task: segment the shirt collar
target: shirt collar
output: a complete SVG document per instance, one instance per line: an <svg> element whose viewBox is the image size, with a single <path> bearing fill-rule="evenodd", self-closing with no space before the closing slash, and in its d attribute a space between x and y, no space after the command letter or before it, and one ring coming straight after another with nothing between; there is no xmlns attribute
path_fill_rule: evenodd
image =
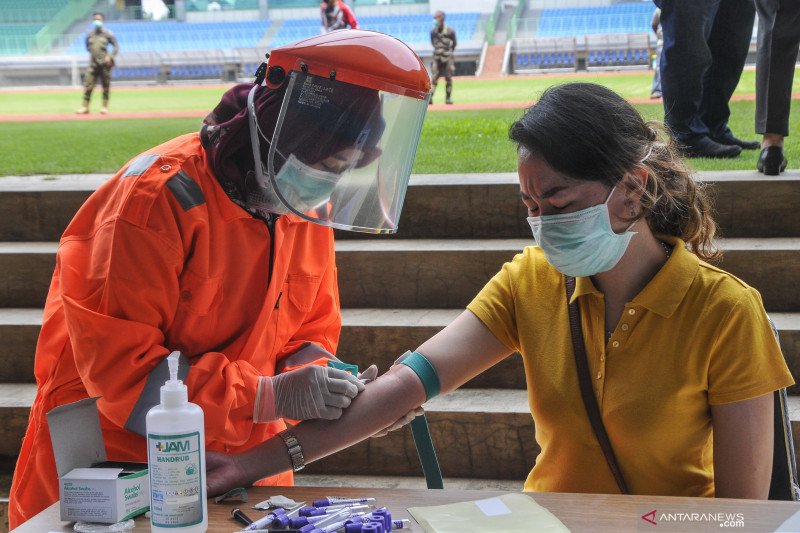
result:
<svg viewBox="0 0 800 533"><path fill-rule="evenodd" d="M672 245L673 249L668 261L638 295L632 301L664 317L668 317L672 315L684 298L697 274L700 262L699 258L687 249L684 241L677 237L662 235L657 235L658 238Z"/></svg>
<svg viewBox="0 0 800 533"><path fill-rule="evenodd" d="M697 273L700 260L686 248L685 242L677 237L665 235L656 235L660 239L672 246L672 251L666 263L640 293L633 298L632 302L665 317L669 317L677 308L685 296ZM590 277L577 277L576 282L576 288L571 300L571 303L581 296L591 294L601 294L592 282Z"/></svg>

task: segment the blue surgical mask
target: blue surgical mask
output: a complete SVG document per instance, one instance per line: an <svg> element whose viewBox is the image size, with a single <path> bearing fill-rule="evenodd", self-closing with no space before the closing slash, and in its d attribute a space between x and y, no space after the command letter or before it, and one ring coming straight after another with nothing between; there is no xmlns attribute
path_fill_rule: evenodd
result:
<svg viewBox="0 0 800 533"><path fill-rule="evenodd" d="M315 169L305 164L291 154L287 160L277 173L275 177L277 188L290 206L300 212L306 212L326 201L330 196L341 176L336 173Z"/></svg>
<svg viewBox="0 0 800 533"><path fill-rule="evenodd" d="M93 20L93 27L97 29L98 29L102 28L103 24L103 21L101 20Z"/></svg>
<svg viewBox="0 0 800 533"><path fill-rule="evenodd" d="M604 203L571 213L533 217L527 217L537 244L542 248L549 263L560 272L566 275L576 277L590 276L610 270L619 262L635 232L629 231L630 227L621 235L612 231L608 209L608 202L616 189L615 185Z"/></svg>

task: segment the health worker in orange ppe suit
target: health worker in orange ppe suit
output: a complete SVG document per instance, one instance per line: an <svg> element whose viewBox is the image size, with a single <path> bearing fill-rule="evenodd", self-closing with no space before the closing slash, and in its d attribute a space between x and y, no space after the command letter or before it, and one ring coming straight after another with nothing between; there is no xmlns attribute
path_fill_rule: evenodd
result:
<svg viewBox="0 0 800 533"><path fill-rule="evenodd" d="M341 324L332 228L380 233L396 231L429 95L430 81L421 60L402 42L377 32L348 30L311 38L273 51L259 70L256 83L233 86L205 120L200 132L177 137L134 158L87 200L61 238L35 359L37 393L11 488L9 517L12 529L58 500L58 476L45 414L55 407L96 396L108 459L146 461L145 415L159 400L159 389L168 376L166 357L173 349L182 352L179 376L188 386L190 400L204 409L207 449L234 453L246 450L287 428L283 420L336 419L364 386L354 375L325 366L336 351ZM262 484L292 484L291 471L263 480Z"/></svg>

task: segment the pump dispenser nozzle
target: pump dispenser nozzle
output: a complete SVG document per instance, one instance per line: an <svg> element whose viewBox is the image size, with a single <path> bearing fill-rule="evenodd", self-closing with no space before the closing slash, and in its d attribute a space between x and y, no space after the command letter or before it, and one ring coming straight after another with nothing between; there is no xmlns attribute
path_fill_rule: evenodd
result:
<svg viewBox="0 0 800 533"><path fill-rule="evenodd" d="M178 379L179 359L181 355L181 351L173 351L167 358L170 378L161 388L161 404L170 407L176 407L184 404L188 402L188 390L186 386L182 381Z"/></svg>

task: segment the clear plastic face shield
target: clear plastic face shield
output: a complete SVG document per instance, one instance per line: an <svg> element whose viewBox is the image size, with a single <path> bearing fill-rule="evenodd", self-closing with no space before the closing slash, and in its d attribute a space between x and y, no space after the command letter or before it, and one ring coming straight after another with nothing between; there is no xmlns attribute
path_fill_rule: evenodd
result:
<svg viewBox="0 0 800 533"><path fill-rule="evenodd" d="M312 222L339 229L376 233L392 233L396 231L427 106L427 97L407 96L408 90L384 84L386 90L377 90L292 70L286 82L286 91L272 139L267 139L259 127L253 102L255 91L264 90L254 86L248 97L248 109L257 187L248 193L248 202L276 213L292 213ZM260 154L260 138L269 143L269 154Z"/></svg>

